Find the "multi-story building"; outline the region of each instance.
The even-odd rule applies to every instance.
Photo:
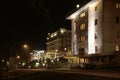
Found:
[[[43,59],[45,56],[46,55],[44,50],[33,50],[30,54],[31,61],[36,60],[38,61]]]
[[[61,29],[57,31],[52,33],[48,33],[47,41],[46,45],[47,43],[47,50],[46,57],[51,58],[63,57],[71,54],[71,31],[64,28],[59,28]]]
[[[115,52],[120,50],[120,1],[118,0],[92,0],[83,6],[77,9],[78,10],[74,12],[69,16],[66,18],[69,20],[71,20],[72,30],[72,54],[75,55],[79,55],[80,59],[78,60],[82,63],[87,63],[91,62],[100,63],[113,63],[117,61],[117,63],[120,63],[120,59],[120,54],[116,53]],[[118,58],[116,57],[119,56]],[[118,59],[119,59],[119,60],[115,60]]]

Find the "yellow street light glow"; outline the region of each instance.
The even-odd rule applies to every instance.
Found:
[[[79,8],[80,6],[81,5],[77,4],[76,7]]]
[[[27,63],[22,63],[22,66],[25,66],[26,64]]]
[[[51,35],[51,39],[53,36],[54,35]]]
[[[40,65],[37,61],[35,64],[36,68],[37,67]]]
[[[6,60],[2,59],[2,63],[3,62]]]
[[[57,49],[56,52],[58,51]]]
[[[18,59],[20,59],[20,56],[15,57]]]
[[[48,62],[46,61],[45,59],[44,63]]]
[[[48,40],[49,40],[48,36],[47,39]]]
[[[28,47],[25,43],[23,46],[24,48],[28,48]]]
[[[60,31],[63,35],[64,31],[62,28]]]
[[[54,33],[54,36],[57,36],[57,33]]]
[[[50,35],[50,33],[47,34]]]
[[[64,50],[67,50],[67,48],[64,48]]]
[[[45,63],[43,63],[43,66],[45,66]]]
[[[59,58],[57,58],[57,61],[59,61]]]
[[[54,62],[52,59],[51,62]]]

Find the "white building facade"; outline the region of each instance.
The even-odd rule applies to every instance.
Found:
[[[71,20],[72,32],[72,54],[75,55],[79,55],[80,57],[88,57],[95,54],[96,55],[110,55],[114,53],[115,51],[119,51],[120,45],[120,1],[118,0],[92,0],[86,4],[73,13],[69,16],[66,18],[69,20]],[[84,58],[84,61],[82,62],[88,62],[91,60],[87,60],[87,58]]]

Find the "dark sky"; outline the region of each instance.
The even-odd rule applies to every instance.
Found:
[[[0,3],[0,40],[0,54],[8,54],[10,50],[10,47],[16,47],[20,46],[25,43],[30,44],[28,45],[32,47],[32,49],[45,49],[46,47],[46,37],[48,32],[53,32],[57,30],[61,27],[65,27],[66,29],[70,29],[71,27],[71,22],[65,19],[67,14],[76,7],[76,4],[81,3],[82,3],[87,0],[1,0]]]

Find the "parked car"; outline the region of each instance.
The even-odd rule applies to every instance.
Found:
[[[86,69],[92,69],[96,68],[95,65],[96,64],[90,63],[83,63],[83,67],[81,68]]]

